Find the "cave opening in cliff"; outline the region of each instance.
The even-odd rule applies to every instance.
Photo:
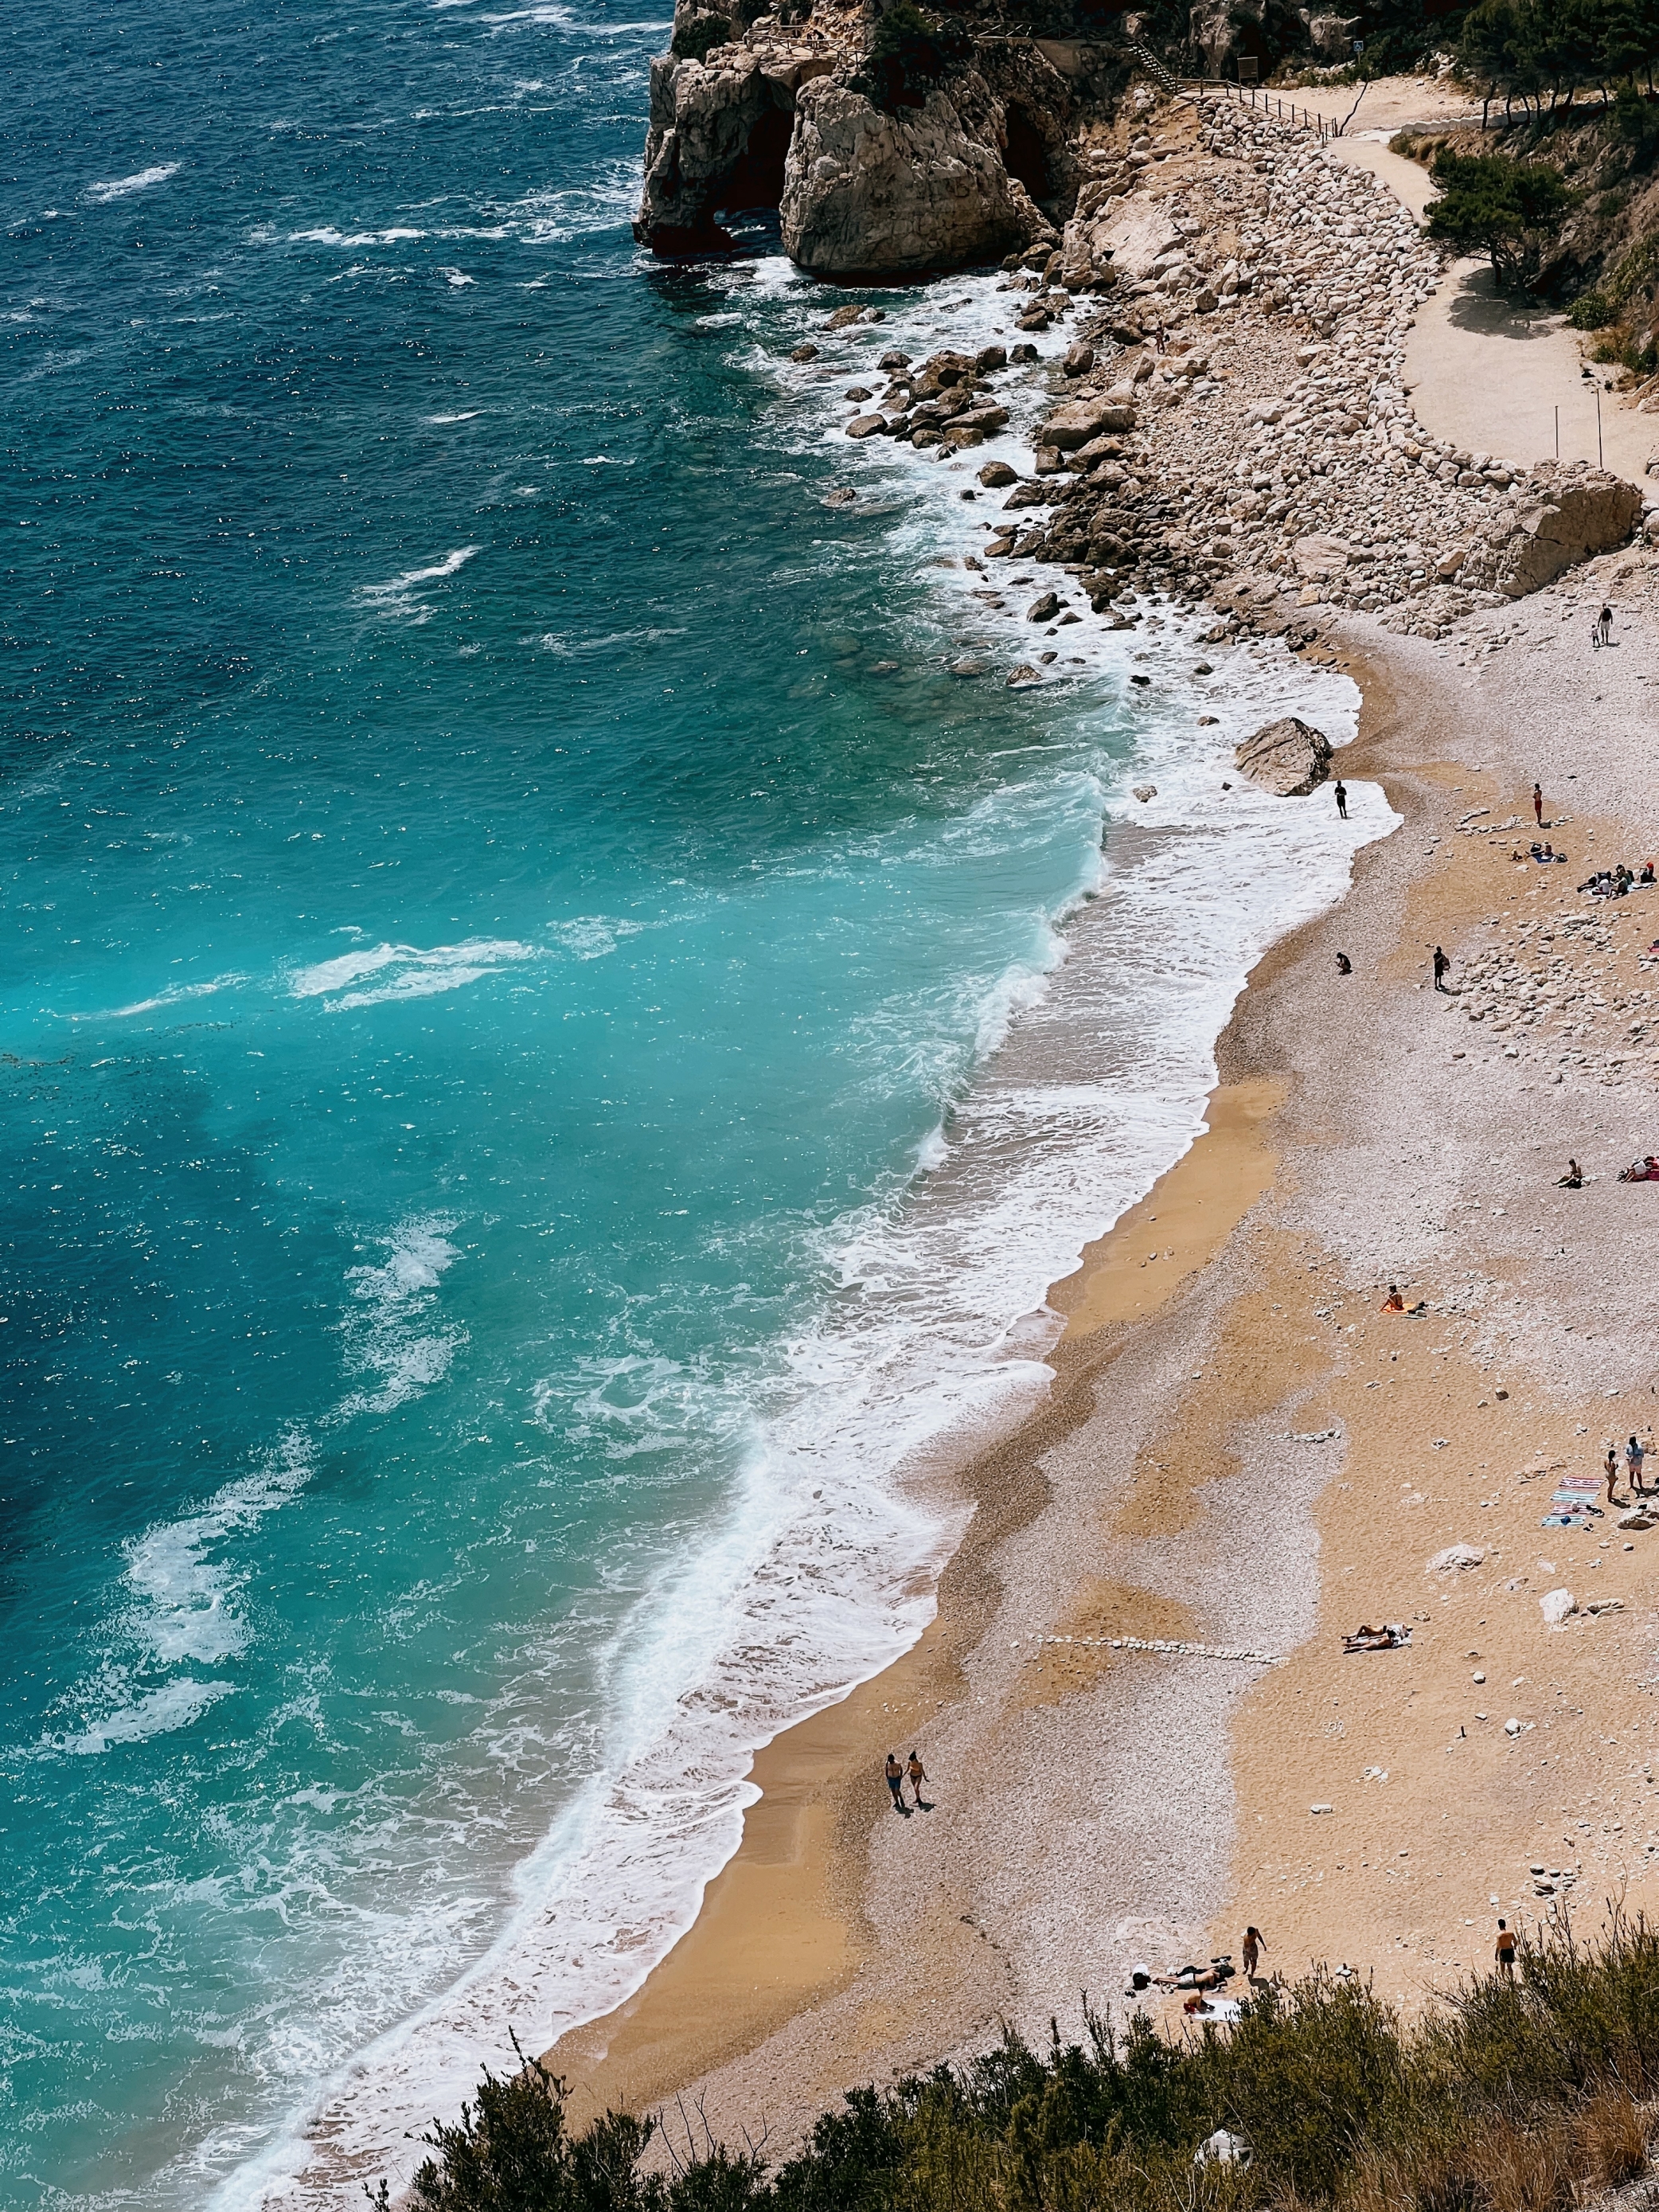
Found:
[[[1009,102],[1006,109],[1006,138],[1005,163],[1009,174],[1020,179],[1034,200],[1042,202],[1050,195],[1051,183],[1047,142],[1025,108],[1017,102]]]
[[[744,152],[726,178],[720,197],[721,210],[731,214],[750,210],[778,209],[784,186],[786,159],[794,120],[791,110],[774,107],[759,117],[750,130]]]

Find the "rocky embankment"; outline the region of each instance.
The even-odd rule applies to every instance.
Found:
[[[1443,271],[1440,256],[1410,215],[1369,172],[1339,162],[1312,135],[1249,110],[1171,102],[1085,152],[1076,210],[1055,248],[1030,250],[1008,281],[1030,289],[1022,329],[1073,325],[1053,406],[1024,474],[994,460],[981,483],[1006,495],[983,546],[984,562],[1052,563],[1066,574],[1028,610],[1032,621],[1052,625],[1085,605],[1119,623],[1147,590],[1212,603],[1218,638],[1235,626],[1310,637],[1324,610],[1364,609],[1399,629],[1440,636],[1460,617],[1540,588],[1577,560],[1625,543],[1644,516],[1644,495],[1620,478],[1579,465],[1522,469],[1498,454],[1461,451],[1431,439],[1414,419],[1401,378],[1407,329]],[[959,452],[999,427],[987,359],[941,355],[918,364],[888,355],[889,386],[848,426],[851,436],[890,435]]]

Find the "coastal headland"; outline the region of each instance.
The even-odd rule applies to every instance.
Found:
[[[1014,609],[1012,567],[1054,574],[1031,637],[1191,611],[1169,654],[1267,634],[1352,676],[1364,705],[1331,775],[1380,783],[1403,826],[1358,855],[1350,895],[1261,960],[1220,1042],[1206,1133],[1050,1295],[1062,1327],[1045,1407],[958,1476],[975,1515],[940,1583],[935,1623],[903,1661],[761,1753],[742,1848],[708,1890],[701,1917],[632,2001],[549,2054],[581,2115],[608,2104],[693,2111],[714,2135],[787,2148],[842,2092],[1077,2018],[1083,1997],[1121,2010],[1131,1971],[1238,1953],[1247,1923],[1265,1934],[1265,1972],[1350,1969],[1411,2011],[1490,1960],[1497,1914],[1524,1927],[1652,1901],[1656,1524],[1631,1513],[1625,1439],[1655,1445],[1651,1186],[1617,1177],[1655,1147],[1659,890],[1603,900],[1578,888],[1597,870],[1659,852],[1659,793],[1648,739],[1656,625],[1645,482],[1570,458],[1463,449],[1424,421],[1406,375],[1419,313],[1448,276],[1383,146],[1353,149],[1239,106],[1145,98],[1089,151],[1109,230],[1012,256],[1036,329],[1065,321],[1074,338],[1025,469],[989,462],[980,477],[1021,520],[991,519],[969,586]],[[963,454],[1001,427],[920,410],[963,380],[890,359],[875,429]],[[928,1808],[895,1817],[880,1765],[917,1748]],[[1476,374],[1482,332],[1462,357],[1442,327],[1432,374]],[[872,337],[854,310],[820,342],[832,351]],[[1346,1651],[1345,1637],[1384,1624],[1393,1647]],[[1119,272],[1100,300],[1086,278],[1096,251]],[[1178,2028],[1179,1997],[1138,1998]],[[1286,807],[1330,808],[1329,780]]]

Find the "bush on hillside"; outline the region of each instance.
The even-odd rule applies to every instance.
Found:
[[[1559,170],[1547,162],[1516,162],[1495,155],[1462,156],[1445,148],[1437,155],[1431,173],[1442,195],[1430,208],[1426,226],[1431,234],[1488,256],[1499,284],[1510,289],[1533,283],[1571,204],[1571,195]]]
[[[611,2112],[574,2136],[565,2124],[563,2085],[532,2061],[483,2084],[458,2125],[436,2125],[410,2199],[416,2212],[1255,2212],[1393,2206],[1400,2212],[1565,2211],[1586,2190],[1633,2179],[1648,2164],[1642,2101],[1659,2089],[1659,1930],[1618,1917],[1599,1945],[1581,1946],[1567,1930],[1522,1948],[1516,1977],[1478,1976],[1412,2027],[1368,1987],[1322,1976],[1253,1994],[1230,2032],[1208,2025],[1168,2043],[1137,2015],[1122,2032],[1085,2007],[1085,2039],[1034,2051],[1014,2035],[972,2063],[848,2094],[841,2109],[821,2116],[805,2149],[776,2170],[717,2146],[643,2170],[653,2125]],[[1249,2165],[1194,2168],[1194,2150],[1218,2127],[1246,2138]]]

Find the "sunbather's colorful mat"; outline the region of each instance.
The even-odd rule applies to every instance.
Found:
[[[1556,1513],[1542,1516],[1540,1526],[1546,1528],[1587,1528],[1593,1525],[1592,1522],[1583,1515],[1571,1513]]]

